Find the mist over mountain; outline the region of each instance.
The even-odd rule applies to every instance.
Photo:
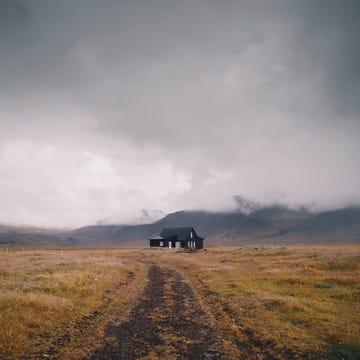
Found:
[[[133,224],[144,224],[151,223],[160,219],[166,215],[163,210],[154,209],[156,210],[141,209],[138,213],[138,214],[133,217],[133,219],[126,222],[126,225]],[[107,217],[96,222],[96,225],[113,225],[118,224],[116,225],[122,224],[122,220],[120,218],[114,217]]]
[[[71,234],[78,242],[85,242],[89,239],[107,242],[113,244],[138,244],[147,245],[147,238],[156,235],[165,227],[174,227],[193,226],[199,235],[206,238],[206,244],[268,243],[272,244],[297,243],[355,243],[360,242],[360,207],[341,208],[337,210],[314,213],[304,208],[292,209],[282,205],[273,205],[273,206],[253,208],[253,212],[245,213],[239,210],[230,212],[186,211],[180,211],[169,214],[160,220],[150,224],[123,226],[91,226],[74,230]]]
[[[334,210],[319,212],[314,212],[304,207],[292,208],[282,204],[261,205],[239,196],[235,198],[239,206],[234,210],[225,212],[214,212],[199,210],[185,210],[171,213],[158,220],[144,224],[106,224],[102,223],[83,227],[69,231],[63,231],[5,226],[0,226],[0,246],[115,246],[148,245],[148,238],[158,234],[165,227],[181,227],[190,226],[194,227],[199,235],[205,238],[205,245],[218,244],[328,244],[360,243],[360,207],[354,206]]]
[[[67,231],[61,230],[41,228],[36,227],[22,226],[8,225],[0,224],[0,248],[4,248],[16,246],[17,247],[42,247],[65,246],[75,245],[74,239],[69,236]]]

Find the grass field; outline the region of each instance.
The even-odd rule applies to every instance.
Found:
[[[251,352],[257,358],[275,358],[279,359],[298,358],[360,359],[360,246],[233,247],[212,247],[204,251],[186,253],[177,250],[129,249],[97,250],[38,250],[1,252],[0,261],[0,358],[53,358],[74,359],[81,358],[101,345],[104,328],[109,321],[120,323],[127,319],[132,308],[146,286],[148,269],[151,264],[177,269],[188,282],[208,315],[212,325],[227,346],[237,351]]]

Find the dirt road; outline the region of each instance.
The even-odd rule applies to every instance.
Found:
[[[110,323],[105,330],[105,342],[103,348],[97,350],[87,359],[124,359],[128,360],[141,358],[182,359],[222,359],[224,354],[221,343],[217,337],[216,332],[210,327],[209,320],[196,298],[191,288],[179,273],[171,269],[152,265],[149,270],[148,277],[148,284],[141,299],[131,312],[130,321],[117,325]]]

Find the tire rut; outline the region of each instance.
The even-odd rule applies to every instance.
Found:
[[[217,337],[215,331],[211,328],[207,317],[193,293],[192,288],[187,284],[179,273],[171,269],[151,265],[148,274],[149,281],[140,301],[131,312],[130,320],[119,325],[110,323],[105,330],[105,339],[104,346],[93,353],[87,360],[104,359],[132,359],[145,358],[190,359],[222,359],[221,341]]]

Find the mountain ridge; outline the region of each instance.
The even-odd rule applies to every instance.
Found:
[[[227,212],[213,212],[202,210],[184,210],[171,213],[152,223],[133,225],[91,225],[68,231],[36,228],[18,228],[0,224],[0,246],[8,245],[13,246],[97,246],[147,245],[147,238],[156,235],[165,227],[190,226],[194,227],[199,235],[205,238],[206,244],[230,244],[251,243],[292,244],[311,243],[315,244],[336,243],[360,243],[360,207],[354,206],[315,213],[305,208],[294,209],[281,205],[261,206],[254,207],[248,212],[244,212],[239,209]]]

